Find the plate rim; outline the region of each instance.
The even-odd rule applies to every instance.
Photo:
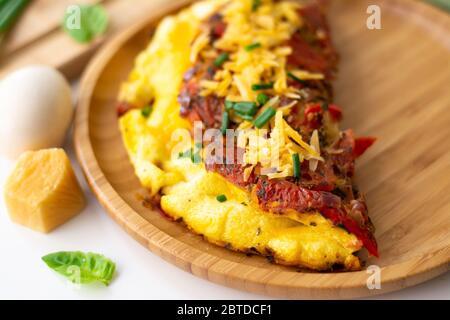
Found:
[[[383,277],[381,290],[368,290],[366,284],[368,273],[364,270],[353,272],[331,273],[304,273],[284,271],[278,271],[273,275],[274,271],[264,268],[244,264],[222,258],[196,248],[169,235],[143,218],[140,214],[132,209],[107,180],[98,163],[90,140],[89,121],[90,101],[100,75],[113,56],[128,40],[165,15],[172,13],[189,4],[193,0],[176,0],[165,8],[156,10],[150,16],[135,23],[109,40],[93,58],[84,72],[80,82],[79,93],[74,123],[73,141],[77,158],[90,188],[97,199],[115,221],[136,240],[163,259],[190,273],[218,284],[254,293],[277,297],[304,298],[351,298],[382,294],[415,285],[435,277],[450,270],[450,247],[443,247],[429,253],[412,257],[405,261],[381,267]],[[420,11],[439,19],[450,27],[450,16],[427,4],[408,0],[395,0],[395,3],[406,3],[410,6],[416,6]],[[161,239],[170,239],[175,242],[169,248],[161,244]],[[339,286],[329,285],[336,279],[340,284]],[[271,279],[265,280],[265,276]],[[226,267],[227,271],[222,271]],[[238,267],[239,271],[234,270]]]

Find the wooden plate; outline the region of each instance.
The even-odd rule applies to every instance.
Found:
[[[369,290],[366,284],[369,274],[365,271],[346,273],[309,273],[271,264],[261,257],[250,257],[211,245],[182,227],[143,207],[139,195],[145,195],[136,178],[121,141],[115,113],[116,97],[120,83],[125,79],[133,64],[134,57],[144,48],[158,19],[186,4],[187,1],[172,1],[158,12],[151,12],[146,20],[138,23],[111,41],[94,59],[83,77],[75,126],[75,141],[78,157],[93,191],[114,220],[137,240],[156,254],[186,271],[220,284],[257,293],[290,298],[345,298],[378,294],[414,285],[434,277],[449,270],[450,252],[450,91],[450,16],[421,2],[404,0],[332,0],[329,15],[335,43],[341,55],[339,79],[336,83],[336,102],[343,106],[347,116],[343,127],[353,127],[360,135],[373,135],[379,138],[378,143],[358,162],[357,181],[361,189],[366,193],[372,219],[376,227],[381,257],[367,262],[381,267],[381,290]],[[368,4],[380,5],[382,12],[382,30],[369,30],[366,26]]]

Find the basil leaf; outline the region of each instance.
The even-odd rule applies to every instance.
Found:
[[[110,283],[115,271],[115,263],[102,255],[93,253],[85,253],[78,251],[72,252],[56,252],[47,255],[41,258],[47,265],[49,267],[70,280],[72,283],[86,284],[98,281],[107,286]]]
[[[90,30],[93,36],[98,36],[102,34],[106,31],[108,24],[108,16],[104,8],[100,5],[92,5],[88,6],[85,6],[85,17]]]
[[[69,10],[65,15],[63,21],[63,28],[75,41],[82,43],[87,43],[105,32],[108,26],[108,15],[104,8],[100,5],[96,4],[97,5],[85,5],[73,6],[73,8],[78,8],[78,10]]]

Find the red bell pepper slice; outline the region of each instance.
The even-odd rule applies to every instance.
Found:
[[[321,126],[320,120],[321,119],[314,115],[323,115],[325,109],[319,104],[308,105],[305,109],[304,114],[304,124],[313,129],[317,129]],[[342,110],[337,106],[333,104],[328,105],[328,112],[330,115],[332,121],[337,122],[342,119]]]
[[[214,31],[215,36],[218,36],[216,37],[221,38],[225,32],[227,27],[228,26],[224,23],[223,22],[219,23],[215,26]]]
[[[324,216],[332,221],[336,225],[340,224],[344,226],[347,231],[355,235],[358,239],[362,241],[363,245],[372,256],[379,257],[378,248],[376,241],[372,233],[367,229],[362,227],[354,220],[341,211],[337,209],[333,208],[323,208],[321,211]]]
[[[330,104],[328,107],[328,111],[330,114],[331,118],[335,121],[340,121],[342,118],[343,113],[341,108],[334,104]],[[314,104],[306,107],[305,110],[304,114],[306,119],[309,114],[319,113],[323,113],[323,109],[320,104]]]
[[[318,119],[315,115],[316,114],[321,114],[322,110],[321,106],[318,104],[314,104],[306,107],[304,113],[304,118],[305,124],[311,128],[316,129],[320,127],[320,123]]]
[[[375,143],[376,139],[375,137],[360,137],[355,139],[355,146],[353,152],[356,158],[361,156],[365,151]]]
[[[330,115],[334,121],[338,122],[338,121],[342,120],[343,113],[341,108],[334,104],[330,104],[328,107],[328,112],[329,110]]]
[[[314,104],[306,107],[304,113],[306,118],[309,114],[320,113],[322,110],[321,106],[318,104]]]
[[[126,102],[119,102],[116,107],[116,112],[119,117],[123,116],[126,113],[131,110],[136,108],[136,107]]]

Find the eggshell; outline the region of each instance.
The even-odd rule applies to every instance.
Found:
[[[14,72],[0,81],[0,154],[12,158],[16,158],[24,151],[58,147],[63,143],[68,128],[69,128],[73,113],[71,89],[66,79],[55,69],[45,66],[29,66]]]

